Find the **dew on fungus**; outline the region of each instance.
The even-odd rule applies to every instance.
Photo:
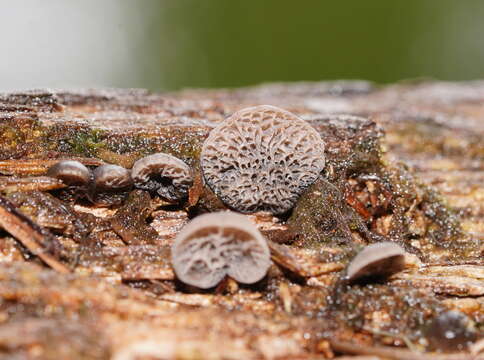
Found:
[[[288,111],[270,105],[263,105],[244,109],[235,113],[212,131],[204,143],[201,153],[201,165],[205,181],[208,185],[226,205],[238,211],[246,213],[260,211],[266,211],[276,214],[285,213],[293,207],[301,193],[316,180],[325,165],[324,144],[318,132],[307,123]]]
[[[180,232],[176,238],[172,248],[172,263],[177,276],[183,283],[201,288],[209,288],[215,286],[227,275],[240,283],[251,284],[261,280],[266,274],[270,265],[270,253],[267,242],[255,226],[244,215],[228,212],[217,212],[202,215],[197,217],[188,223]]]

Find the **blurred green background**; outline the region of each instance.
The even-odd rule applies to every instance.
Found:
[[[424,77],[448,80],[478,79],[484,77],[484,0],[349,0],[345,1],[221,0],[111,0],[97,1],[55,0],[37,1],[20,0],[16,2],[3,2],[0,8],[0,33],[4,34],[0,65],[0,88],[98,86],[144,87],[156,90],[190,87],[232,87],[274,81],[324,80],[329,79],[366,79],[381,83]]]

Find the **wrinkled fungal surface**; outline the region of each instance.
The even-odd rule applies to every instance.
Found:
[[[212,131],[203,146],[201,154],[201,164],[205,180],[212,190],[230,207],[241,212],[268,211],[278,215],[292,209],[300,194],[318,177],[325,165],[324,144],[320,136],[309,124],[287,111],[272,106],[264,105],[244,109],[235,113]]]
[[[270,265],[269,249],[266,241],[254,225],[243,216],[235,213],[228,213],[218,212],[199,216],[193,220],[181,230],[175,241],[172,250],[172,262],[178,278],[185,283],[202,288],[209,288],[215,286],[227,275],[240,282],[250,284],[261,280],[265,275]]]
[[[237,89],[189,90],[173,93],[153,93],[137,89],[41,90],[0,95],[0,340],[0,359],[90,359],[193,358],[208,359],[347,359],[351,355],[387,359],[468,359],[484,357],[484,209],[482,199],[484,188],[484,81],[454,83],[438,82],[411,82],[375,87],[368,82],[334,81],[313,83],[273,84]],[[233,205],[222,202],[208,182],[200,162],[203,145],[212,130],[229,123],[226,118],[240,109],[269,103],[287,110],[306,121],[324,141],[325,165],[315,181],[303,191],[286,217],[259,212],[246,216],[267,239],[273,261],[262,280],[252,284],[237,283],[247,275],[234,272],[210,289],[182,285],[173,270],[171,246],[189,220]],[[102,192],[109,207],[99,207],[80,197],[58,180],[45,176],[49,168],[61,160],[75,160],[92,169],[107,163],[131,169],[135,161],[156,153],[170,154],[190,166],[194,179],[186,200],[169,203],[152,192],[109,187]],[[405,250],[405,269],[381,281],[344,281],[348,265],[366,245],[392,240]],[[230,147],[238,159],[253,160],[240,144]],[[273,143],[285,137],[286,132],[276,132]],[[262,134],[257,120],[251,134]],[[214,154],[224,153],[221,145]]]
[[[121,203],[126,197],[133,184],[130,173],[127,169],[117,165],[102,165],[95,169],[93,173],[93,178],[88,195],[89,199],[95,204],[101,206],[108,206]]]
[[[140,189],[148,191],[152,193],[156,193],[163,198],[170,201],[177,201],[186,197],[189,189],[193,182],[193,178],[189,167],[182,161],[171,155],[162,153],[157,153],[145,157],[135,162],[132,168],[131,175],[135,186]]]

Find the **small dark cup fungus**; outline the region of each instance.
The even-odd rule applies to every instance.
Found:
[[[92,178],[92,174],[90,170],[80,162],[71,160],[64,160],[58,162],[48,169],[47,176],[60,180],[67,186],[67,188],[58,190],[56,194],[59,198],[65,201],[75,201],[79,198],[84,198],[87,194],[89,184]]]
[[[92,181],[90,185],[89,198],[93,203],[99,206],[107,206],[119,204],[125,199],[128,193],[132,189],[133,183],[129,171],[122,167],[115,165],[102,165],[94,170]]]
[[[465,350],[472,342],[476,340],[476,330],[473,321],[461,312],[455,311],[447,311],[440,314],[435,318],[432,321],[426,332],[426,335],[433,350],[437,350],[450,351]]]
[[[58,162],[48,169],[47,176],[55,178],[61,180],[65,184],[69,186],[87,186],[91,178],[91,173],[89,169],[81,163],[77,161],[68,160],[64,160]]]
[[[373,244],[367,246],[354,257],[347,268],[347,275],[346,279],[350,282],[354,282],[363,278],[372,277],[382,277],[390,275],[403,269],[404,267],[404,259],[405,251],[398,245],[392,242],[382,242]]]
[[[171,202],[177,202],[187,197],[188,190],[193,183],[193,178],[189,167],[181,160],[168,154],[158,153],[142,158],[134,163],[131,174],[135,186],[140,189],[149,191],[151,193],[156,193],[163,198]]]
[[[204,289],[214,287],[227,275],[241,283],[250,284],[261,280],[266,274],[270,265],[270,253],[267,242],[255,226],[243,215],[227,212],[218,212],[199,216],[186,225],[179,233],[172,247],[172,262],[177,277],[184,283]]]

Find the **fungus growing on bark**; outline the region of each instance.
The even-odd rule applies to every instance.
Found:
[[[241,283],[251,284],[261,280],[267,272],[270,265],[270,252],[266,241],[256,227],[243,215],[225,212],[217,212],[199,216],[188,223],[179,233],[172,247],[172,262],[177,277],[184,283],[201,288],[209,288],[215,286],[227,275]]]
[[[405,251],[398,245],[392,242],[381,242],[366,246],[365,248],[356,255],[347,267],[347,279],[350,283],[365,277],[381,277],[390,275],[403,269],[404,265],[404,259]]]
[[[135,162],[132,168],[131,175],[135,186],[140,189],[149,191],[151,193],[156,193],[163,198],[169,201],[176,202],[186,197],[189,189],[193,182],[193,178],[189,167],[181,160],[173,156],[162,153],[159,153],[147,156]]]
[[[447,351],[465,350],[472,342],[476,340],[476,330],[473,321],[463,313],[451,310],[442,313],[432,320],[426,334],[432,348]]]
[[[285,213],[293,207],[301,193],[317,179],[325,164],[324,143],[316,130],[303,120],[287,111],[271,106],[263,105],[239,110],[212,131],[204,143],[201,154],[201,165],[206,183],[226,205],[240,212],[268,211],[275,214]]]
[[[68,160],[64,160],[58,162],[48,169],[47,176],[61,180],[65,184],[69,186],[86,186],[89,182],[91,178],[91,173],[89,169],[81,163],[77,161]]]
[[[90,186],[89,199],[95,204],[101,206],[108,206],[121,203],[127,195],[133,184],[129,171],[122,167],[115,165],[102,165],[94,170],[92,182]]]

